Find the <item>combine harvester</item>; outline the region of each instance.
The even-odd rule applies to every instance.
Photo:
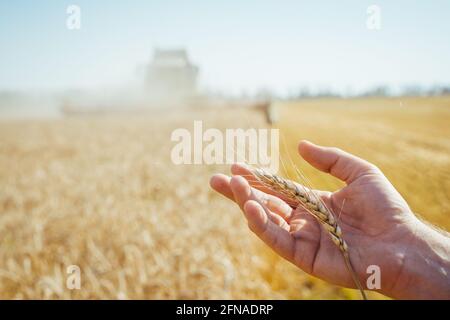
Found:
[[[253,108],[264,114],[267,124],[272,125],[278,121],[278,115],[274,105],[269,98],[251,99],[233,98],[203,94],[199,93],[198,86],[198,80],[199,68],[191,62],[185,49],[167,50],[156,49],[153,54],[153,58],[146,69],[145,85],[141,88],[134,88],[130,90],[116,90],[105,99],[108,94],[101,93],[85,96],[78,94],[66,99],[61,107],[62,114],[66,116],[105,115],[112,114],[160,112],[181,109],[188,110],[208,108]]]

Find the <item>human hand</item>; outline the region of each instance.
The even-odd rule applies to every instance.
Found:
[[[440,290],[428,294],[440,297],[450,297],[449,273],[439,272],[439,265],[449,272],[450,247],[449,238],[428,227],[415,217],[406,202],[377,167],[364,160],[336,148],[321,147],[305,141],[299,144],[300,155],[313,166],[346,182],[346,186],[334,193],[318,191],[323,201],[335,213],[339,213],[338,222],[348,245],[351,260],[358,277],[364,285],[367,277],[367,266],[377,265],[381,271],[381,287],[379,291],[389,296],[399,298],[422,298],[420,288],[431,286]],[[341,253],[322,226],[303,208],[292,209],[280,196],[260,184],[245,165],[236,164],[231,167],[233,178],[218,173],[210,179],[212,188],[234,201],[241,207],[248,221],[250,229],[277,253],[308,273],[335,284],[348,287],[355,287]],[[434,262],[433,268],[428,268],[420,258],[426,258]],[[446,285],[442,286],[442,280],[447,280]],[[425,273],[425,279],[421,273]]]

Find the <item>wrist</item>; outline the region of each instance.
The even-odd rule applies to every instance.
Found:
[[[409,226],[410,232],[403,245],[407,247],[401,268],[391,292],[387,293],[389,296],[400,299],[450,299],[450,238],[442,232],[438,231],[434,228],[415,218]]]

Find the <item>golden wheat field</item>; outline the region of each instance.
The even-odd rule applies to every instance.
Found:
[[[226,111],[202,110],[175,113],[163,112],[141,116],[75,117],[34,120],[0,120],[0,299],[79,299],[83,298],[120,299],[358,299],[360,294],[353,290],[340,288],[311,277],[275,255],[249,232],[244,218],[236,206],[213,192],[208,185],[209,176],[216,172],[229,172],[226,166],[208,165],[173,165],[170,159],[171,148],[170,133],[177,128],[192,128],[194,120],[203,120],[205,126],[222,129],[252,126],[266,127],[263,115],[253,110],[231,109]],[[340,182],[314,170],[296,156],[296,144],[301,139],[308,139],[320,144],[338,146],[378,165],[406,199],[416,214],[444,229],[450,230],[450,97],[433,98],[351,99],[308,100],[297,102],[279,102],[280,121],[277,125],[287,146],[282,152],[285,157],[290,156],[306,173],[315,187],[333,190],[339,188]],[[66,267],[77,264],[81,270],[81,290],[66,289]],[[370,298],[382,298],[376,294],[371,294]]]

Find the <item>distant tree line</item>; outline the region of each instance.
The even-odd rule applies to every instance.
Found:
[[[335,98],[339,97],[343,98],[352,97],[388,97],[411,96],[437,96],[450,95],[450,86],[434,86],[430,88],[425,88],[417,85],[407,86],[399,90],[392,90],[387,86],[381,85],[383,86],[377,86],[363,92],[343,94],[328,89],[315,91],[312,91],[307,88],[302,88],[298,90],[298,92],[288,95],[287,99],[292,100],[308,98]]]
[[[324,89],[312,90],[306,87],[301,88],[284,95],[280,95],[273,92],[268,89],[264,89],[259,91],[254,94],[242,93],[238,98],[244,98],[248,99],[255,98],[261,100],[269,100],[274,98],[286,100],[292,100],[318,98],[339,98],[362,97],[391,97],[414,96],[439,96],[450,95],[450,86],[435,86],[427,88],[417,85],[406,86],[400,89],[394,90],[384,84],[379,86],[376,86],[364,91],[356,92],[349,92],[345,93],[334,91],[330,89]]]

